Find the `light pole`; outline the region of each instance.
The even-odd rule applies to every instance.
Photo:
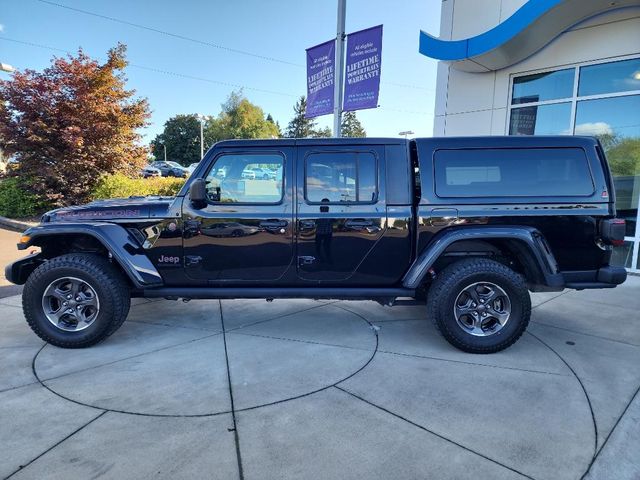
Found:
[[[164,150],[164,161],[167,162],[167,151],[166,144],[163,144]]]
[[[407,139],[408,135],[412,135],[415,133],[412,131],[408,130],[406,131],[402,131],[397,134],[400,135],[404,135],[405,139]]]
[[[203,158],[204,154],[204,143],[203,132],[204,122],[210,119],[211,117],[206,115],[200,114],[196,115],[200,121],[200,141],[201,159]]]
[[[341,121],[343,94],[344,69],[345,47],[345,38],[346,0],[338,0],[337,21],[336,49],[335,58],[334,93],[334,126],[333,131],[334,137],[341,137]]]

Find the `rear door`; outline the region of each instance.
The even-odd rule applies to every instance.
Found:
[[[203,174],[207,184],[208,203],[202,208],[197,208],[186,198],[183,206],[184,230],[183,237],[186,275],[192,279],[215,284],[242,283],[260,283],[276,281],[283,276],[293,261],[293,222],[292,175],[295,150],[292,146],[272,149],[249,149],[231,148],[217,152],[209,169]],[[268,178],[247,178],[246,172],[254,168],[264,168],[275,173]]]
[[[360,275],[354,275],[382,236],[386,227],[386,210],[379,186],[384,157],[384,147],[373,145],[351,146],[302,146],[298,148],[297,175],[297,267],[298,277],[303,280],[334,283],[357,281]]]

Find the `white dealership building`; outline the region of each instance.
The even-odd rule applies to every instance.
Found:
[[[616,262],[640,273],[640,223],[638,219],[638,199],[640,195],[640,0],[442,0],[441,34],[437,37],[421,32],[420,53],[439,60],[434,129],[434,136],[480,135],[587,134],[599,136],[607,151],[615,179],[619,216],[627,219],[627,235],[625,245],[617,249],[614,256]]]

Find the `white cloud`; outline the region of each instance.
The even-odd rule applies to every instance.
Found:
[[[593,122],[591,123],[586,123],[580,124],[575,126],[575,135],[613,135],[613,130],[611,126],[605,122]]]

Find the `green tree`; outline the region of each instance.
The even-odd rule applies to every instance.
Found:
[[[166,146],[166,158],[171,161],[175,161],[185,166],[200,161],[200,121],[194,113],[189,115],[177,115],[171,118],[165,123],[163,132],[155,137],[151,144],[152,153],[156,160],[164,160]]]
[[[332,129],[329,127],[326,127],[322,128],[317,128],[313,130],[312,131],[310,137],[315,138],[330,138],[332,135]]]
[[[267,119],[262,108],[252,103],[244,97],[241,91],[233,91],[222,105],[222,109],[218,117],[208,122],[206,126],[205,140],[208,146],[220,140],[237,138],[242,139],[277,138],[280,133],[276,123]]]
[[[284,136],[288,138],[302,138],[313,137],[316,132],[316,123],[314,119],[305,117],[307,103],[306,102],[306,96],[301,96],[294,106],[293,108],[294,112],[294,116],[289,123]]]
[[[342,117],[341,128],[341,135],[344,137],[353,137],[355,138],[366,137],[366,132],[356,115],[355,111],[349,111],[344,113]]]
[[[283,136],[281,127],[280,126],[279,122],[274,120],[271,114],[269,113],[266,118],[266,121],[271,123],[275,125],[278,133],[278,137],[280,138]]]
[[[141,139],[138,129],[147,125],[150,110],[146,99],[134,98],[135,91],[125,89],[126,46],[119,44],[109,51],[106,61],[102,63],[89,57],[80,49],[77,54],[62,58],[54,57],[50,66],[39,72],[29,69],[15,73],[10,80],[0,81],[0,136],[7,154],[15,157],[19,166],[14,173],[19,176],[22,188],[35,194],[42,200],[54,205],[65,205],[85,201],[102,174],[120,171],[133,176],[145,162],[147,149],[139,143]]]
[[[607,158],[614,176],[629,176],[640,175],[640,138],[624,138],[618,140],[613,144],[609,145],[606,149]]]

